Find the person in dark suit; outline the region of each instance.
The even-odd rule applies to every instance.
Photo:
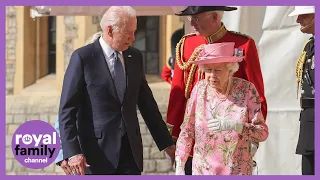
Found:
[[[174,158],[175,146],[165,123],[160,113],[156,102],[146,80],[144,72],[142,54],[139,50],[129,46],[135,39],[134,34],[137,24],[136,13],[133,8],[126,6],[121,7],[117,6],[111,6],[103,16],[100,24],[104,34],[93,43],[80,48],[74,51],[64,77],[59,110],[59,125],[64,159],[68,158],[68,163],[71,169],[74,173],[82,175],[86,174],[101,175],[113,174],[126,175],[140,175],[143,170],[143,151],[142,140],[136,110],[137,105],[154,140],[160,151],[165,150],[173,162]]]
[[[315,45],[314,34],[315,10],[314,6],[296,6],[294,11],[288,15],[291,16],[297,16],[297,23],[299,23],[301,27],[300,29],[302,33],[311,34],[312,36],[305,45],[302,53],[297,63],[296,69],[296,73],[298,85],[298,88],[301,89],[300,104],[301,108],[300,119],[300,129],[299,138],[296,150],[296,154],[302,155],[302,175],[314,175],[314,158],[315,154],[314,145],[314,109],[315,87],[315,74],[314,43]]]

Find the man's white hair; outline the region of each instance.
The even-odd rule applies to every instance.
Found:
[[[233,76],[235,72],[237,72],[239,69],[239,63],[237,62],[233,62],[229,63],[226,63],[226,66],[227,68],[230,72],[230,76]],[[199,65],[199,68],[202,70],[204,70],[206,65]]]
[[[125,20],[127,16],[128,17],[136,17],[136,10],[129,6],[111,6],[106,12],[101,19],[100,24],[102,30],[104,31],[107,26],[111,26],[114,31],[118,31],[122,24],[121,22]]]
[[[224,14],[224,11],[216,11],[216,12],[218,16],[218,18],[221,22]]]
[[[210,11],[213,12],[217,13],[217,17],[218,21],[222,21],[223,15],[224,15],[224,11]]]

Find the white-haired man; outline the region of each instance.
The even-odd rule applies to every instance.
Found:
[[[238,64],[241,66],[234,76],[242,78],[251,82],[255,85],[260,97],[260,98],[256,100],[261,102],[261,110],[265,119],[267,115],[267,105],[264,93],[264,85],[258,54],[254,40],[251,38],[242,34],[229,31],[226,29],[222,21],[224,11],[232,11],[238,9],[234,7],[222,6],[189,6],[184,10],[177,13],[178,16],[188,16],[191,26],[193,26],[195,33],[184,36],[177,45],[176,58],[176,65],[174,69],[174,75],[172,82],[171,90],[167,114],[167,125],[171,132],[174,139],[177,139],[180,133],[180,127],[183,121],[185,111],[186,103],[193,88],[198,81],[204,78],[203,73],[199,71],[197,66],[190,62],[197,60],[200,48],[197,48],[201,45],[210,43],[235,42],[235,55],[244,55],[244,60]],[[191,152],[188,160],[185,166],[185,174],[190,175],[191,171],[192,158],[193,152]],[[253,142],[253,145],[246,150],[250,151],[254,155],[259,145],[257,142]],[[195,148],[191,150],[197,150]]]
[[[174,156],[175,146],[163,120],[160,113],[151,91],[147,83],[144,72],[142,54],[139,50],[129,46],[135,39],[134,35],[137,24],[136,13],[134,9],[130,7],[113,6],[108,9],[101,19],[101,27],[104,35],[93,43],[78,49],[72,54],[70,62],[65,74],[60,102],[59,113],[59,125],[64,159],[69,158],[68,164],[73,172],[80,175],[87,174],[101,175],[106,174],[135,175],[140,175],[143,170],[143,148],[139,124],[136,111],[136,105],[138,105],[140,111],[152,136],[160,150],[164,150],[173,160]]]
[[[315,31],[315,10],[314,6],[296,6],[294,11],[288,15],[291,16],[297,16],[296,22],[300,24],[300,29],[302,33],[311,34],[312,36],[305,45],[302,53],[298,61],[296,68],[296,73],[298,85],[301,90],[300,105],[302,110],[300,114],[300,129],[299,138],[296,150],[296,154],[302,155],[302,175],[314,175],[314,157],[315,153],[314,148],[314,109],[315,87],[315,62],[314,55],[315,51],[314,47],[315,41],[314,37]]]

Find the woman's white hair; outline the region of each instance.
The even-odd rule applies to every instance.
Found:
[[[98,31],[100,32],[97,32],[91,36],[86,40],[85,45],[91,44],[92,43],[101,36],[102,36],[103,32],[102,31]]]
[[[239,63],[237,62],[233,62],[231,63],[227,63],[226,66],[230,72],[230,75],[233,76],[235,72],[237,72],[239,69]]]
[[[122,24],[121,22],[123,22],[126,18],[127,17],[136,17],[136,10],[129,6],[111,6],[106,12],[101,19],[100,24],[102,30],[104,31],[106,26],[111,26],[114,31],[118,31]]]
[[[233,62],[231,63],[227,63],[225,64],[227,68],[230,72],[230,76],[233,76],[235,72],[237,72],[239,69],[239,63],[237,62]],[[204,70],[206,65],[199,65],[199,68],[202,70]]]

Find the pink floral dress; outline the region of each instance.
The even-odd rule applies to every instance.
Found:
[[[186,108],[185,120],[181,126],[181,132],[177,141],[176,150],[176,156],[180,158],[183,165],[187,160],[188,156],[194,142],[194,152],[192,170],[193,175],[252,175],[253,158],[251,155],[251,142],[261,142],[266,140],[268,136],[268,129],[260,109],[260,102],[258,93],[254,85],[246,80],[233,77],[232,84],[229,95],[225,101],[221,101],[215,94],[213,88],[209,86],[206,80],[199,81],[194,87]],[[244,127],[241,135],[235,131],[229,131],[211,132],[207,127],[207,121],[218,116],[233,119],[244,121]]]

